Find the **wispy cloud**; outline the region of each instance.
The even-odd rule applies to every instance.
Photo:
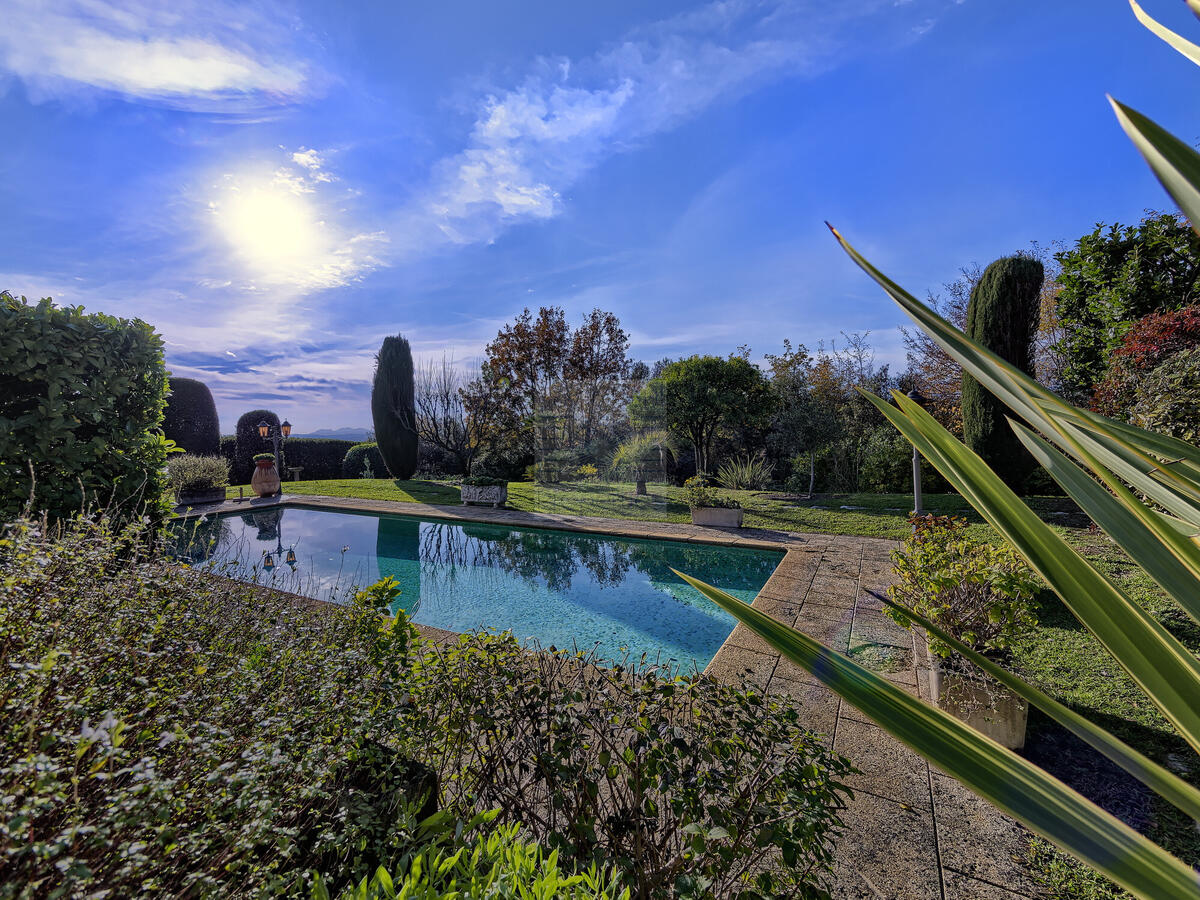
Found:
[[[0,67],[21,79],[36,100],[86,92],[111,94],[132,100],[193,109],[253,108],[292,102],[316,92],[323,77],[296,47],[299,31],[282,9],[261,10],[255,5],[225,1],[173,0],[168,4],[137,1],[118,3],[102,0],[6,0],[0,38]]]
[[[430,188],[415,206],[406,209],[397,228],[409,250],[427,250],[430,243],[488,243],[510,224],[549,219],[562,211],[565,191],[608,156],[634,148],[649,137],[671,129],[717,103],[732,101],[769,81],[790,75],[815,73],[829,66],[840,43],[840,28],[888,7],[883,1],[845,6],[790,0],[766,4],[749,0],[723,0],[634,31],[626,39],[585,59],[543,58],[519,86],[491,91],[482,100],[465,148],[437,164]]]

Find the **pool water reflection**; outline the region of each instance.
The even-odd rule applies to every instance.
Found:
[[[783,557],[779,552],[431,520],[397,516],[345,513],[289,506],[224,515],[201,522],[180,522],[179,556],[226,570],[229,574],[321,599],[343,602],[356,590],[391,575],[403,591],[397,603],[416,622],[459,632],[477,629],[510,630],[520,639],[536,639],[543,646],[598,648],[600,658],[611,661],[643,654],[683,669],[704,668],[732,629],[735,620],[669,571],[672,567],[713,584],[749,604]],[[293,550],[295,566],[285,564]]]

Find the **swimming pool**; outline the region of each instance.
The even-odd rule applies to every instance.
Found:
[[[674,575],[671,568],[689,573],[750,604],[783,557],[781,552],[495,525],[432,520],[403,516],[340,512],[288,505],[181,522],[179,554],[194,563],[207,563],[232,575],[316,598],[343,602],[357,589],[391,575],[403,591],[397,602],[415,622],[459,632],[481,629],[510,630],[519,638],[562,648],[596,649],[601,660],[614,661],[643,655],[685,670],[705,667],[734,626],[736,620]]]

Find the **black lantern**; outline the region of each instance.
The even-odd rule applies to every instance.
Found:
[[[292,429],[291,423],[285,419],[280,426],[282,434],[285,438],[290,437]]]
[[[257,428],[261,438],[265,440],[269,437],[270,431],[270,425],[265,421],[259,421]]]
[[[288,565],[294,567],[297,562],[297,558],[294,549],[290,548],[287,551],[285,560]]]

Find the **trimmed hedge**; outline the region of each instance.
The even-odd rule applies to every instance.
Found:
[[[380,478],[387,477],[389,473],[380,453],[376,442],[365,442],[352,445],[347,451],[343,460],[341,472],[344,478],[358,478],[362,476],[364,465],[364,461],[368,462],[375,477]]]
[[[323,438],[293,438],[286,441],[283,447],[286,467],[299,466],[303,467],[300,477],[304,480],[338,479],[343,477],[343,462],[350,449],[355,446],[355,442],[350,440]],[[286,478],[288,474],[284,471],[280,476]]]
[[[34,509],[56,518],[68,517],[86,503],[100,502],[112,512],[145,503],[152,515],[167,512],[164,469],[167,458],[167,442],[161,431],[167,387],[162,338],[147,323],[100,314],[85,314],[82,307],[55,307],[49,297],[34,305],[0,292],[0,513],[6,521],[14,517],[29,499],[35,485]]]
[[[202,382],[194,379],[173,377],[168,380],[170,390],[164,415],[163,428],[165,436],[189,453],[203,455],[215,455],[219,450],[220,435],[218,414],[210,389]]]

